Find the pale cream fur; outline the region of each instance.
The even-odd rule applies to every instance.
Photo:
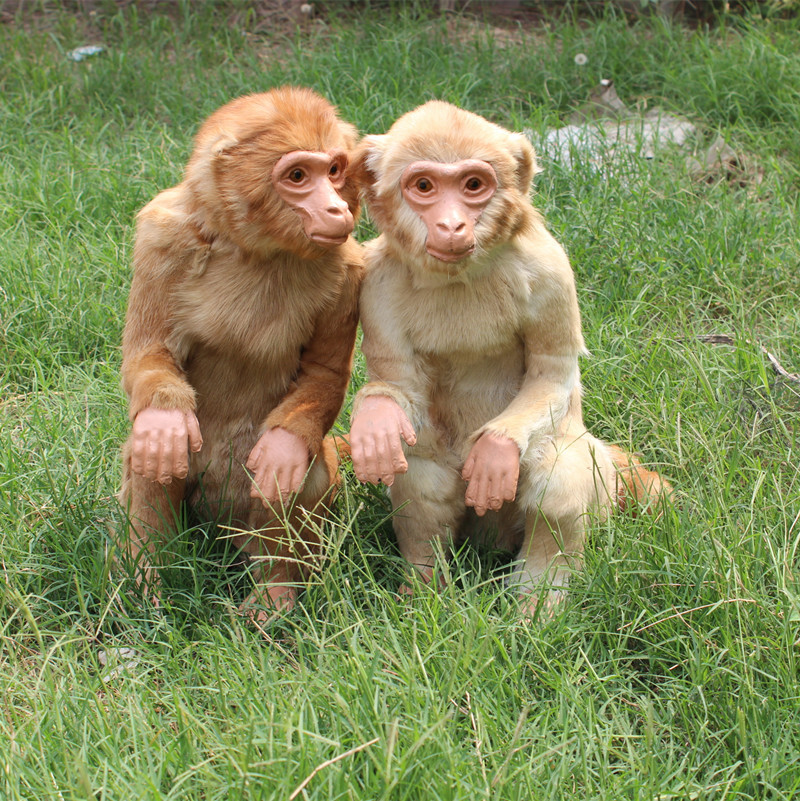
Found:
[[[439,543],[493,527],[501,545],[519,554],[515,580],[528,591],[542,583],[562,587],[582,551],[587,513],[604,516],[623,496],[617,470],[633,459],[593,437],[583,425],[578,359],[585,351],[573,273],[563,249],[550,234],[529,201],[530,182],[536,168],[533,150],[526,140],[468,112],[434,100],[399,119],[386,135],[362,139],[360,162],[368,185],[365,198],[382,235],[366,245],[367,274],[361,291],[360,312],[369,382],[356,396],[354,415],[367,396],[384,395],[394,399],[408,416],[418,436],[415,446],[403,445],[409,465],[407,473],[397,475],[390,491],[395,514],[394,526],[402,554],[428,578]],[[455,265],[439,262],[425,252],[426,227],[403,201],[398,181],[409,163],[419,160],[450,162],[476,158],[490,163],[498,176],[498,189],[475,228],[476,253]],[[511,438],[520,449],[521,473],[515,501],[480,520],[465,505],[465,483],[460,473],[471,446],[485,431]],[[634,495],[668,491],[668,484],[633,461],[633,467],[645,490]],[[555,601],[560,592],[553,589],[548,599]]]

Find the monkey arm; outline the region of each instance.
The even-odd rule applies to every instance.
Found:
[[[175,356],[167,344],[172,334],[170,322],[174,293],[182,278],[182,261],[187,258],[187,248],[198,243],[187,239],[188,232],[182,216],[175,213],[173,207],[176,201],[173,189],[160,195],[140,212],[137,223],[137,235],[134,250],[134,274],[131,286],[122,345],[122,384],[129,398],[129,416],[132,421],[140,411],[148,407],[192,411],[196,408],[195,394]]]
[[[517,444],[521,453],[548,436],[555,433],[569,410],[572,392],[579,383],[579,372],[576,357],[537,355],[528,357],[526,376],[518,393],[503,412],[488,422],[474,433],[470,439],[474,443],[482,435],[488,432],[509,438]]]
[[[390,398],[397,404],[416,430],[427,423],[428,406],[423,377],[411,344],[402,325],[393,315],[393,308],[404,308],[402,303],[396,304],[391,302],[391,296],[399,291],[385,281],[378,268],[367,274],[361,293],[361,323],[363,334],[361,349],[365,358],[369,379],[368,383],[360,389],[354,400],[353,417],[357,415],[364,401],[369,397],[382,396]]]
[[[531,353],[531,345],[541,348],[545,341],[541,335],[525,338],[525,356],[526,372],[521,386],[517,394],[503,411],[475,432],[470,439],[470,448],[462,473],[468,484],[465,501],[480,517],[488,510],[499,510],[504,502],[515,498],[520,466],[520,457],[532,447],[536,447],[546,438],[556,433],[570,409],[570,402],[579,383],[577,352],[563,354]]]
[[[192,250],[180,242],[178,248],[162,242],[162,238],[175,232],[186,233],[181,215],[175,214],[171,203],[162,204],[164,198],[175,200],[175,190],[168,190],[144,209],[139,217],[134,255],[134,276],[131,287],[123,341],[122,384],[129,398],[129,415],[133,423],[130,453],[130,464],[132,472],[167,485],[175,478],[185,478],[189,469],[188,451],[198,452],[202,446],[202,438],[195,412],[195,393],[167,342],[172,334],[170,322],[174,291],[181,278],[181,261]]]
[[[268,430],[278,426],[300,438],[306,444],[310,456],[316,456],[320,451],[323,439],[334,423],[343,403],[350,376],[358,321],[358,291],[362,270],[351,265],[337,307],[323,312],[318,320],[312,339],[302,351],[298,373],[291,390],[267,417],[263,427]]]
[[[546,274],[549,282],[540,281],[537,293],[532,291],[527,320],[521,333],[524,346],[525,371],[522,383],[516,395],[502,412],[475,432],[470,439],[473,444],[486,432],[509,438],[517,444],[521,454],[556,432],[569,411],[574,391],[580,388],[578,356],[585,351],[573,276],[565,257],[556,263],[557,270]]]
[[[408,467],[403,451],[401,439],[409,445],[417,443],[413,419],[418,427],[424,424],[427,407],[424,402],[420,374],[415,361],[413,350],[402,328],[392,316],[391,305],[387,303],[379,271],[367,276],[361,296],[362,350],[365,356],[370,380],[356,395],[351,418],[350,445],[355,474],[360,480],[375,483],[382,481],[387,485],[393,484],[395,474],[406,472]]]

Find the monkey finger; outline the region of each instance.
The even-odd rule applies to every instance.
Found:
[[[401,456],[392,461],[392,471],[393,475],[408,473],[408,464],[406,460],[403,456]]]
[[[144,474],[144,469],[143,460],[140,454],[138,454],[133,450],[131,454],[130,464],[132,473],[136,475],[143,476]]]
[[[183,479],[188,475],[189,467],[189,459],[186,438],[182,433],[174,432],[172,440],[172,463],[170,475]]]
[[[485,488],[485,495],[483,499],[486,510],[497,511],[502,507],[503,501],[496,477],[490,473]]]
[[[368,462],[361,449],[352,449],[351,456],[354,472],[357,479],[362,482],[370,483]]]
[[[355,475],[361,482],[366,480],[364,475],[365,461],[362,448],[358,445],[351,442],[351,459]]]
[[[480,467],[476,453],[475,445],[473,445],[468,454],[461,472],[462,478],[468,481],[474,477],[476,470],[476,466],[479,470]]]
[[[162,447],[159,439],[154,438],[150,438],[147,443],[146,450],[144,454],[144,477],[150,480],[156,480],[161,473],[160,467]]]
[[[399,457],[397,453],[387,453],[379,464],[378,469],[379,478],[388,486],[392,486],[397,473],[403,473],[407,472],[408,466],[400,451]]]
[[[417,440],[416,433],[411,423],[405,413],[400,410],[400,433],[407,445],[411,446],[415,445]]]
[[[376,484],[380,482],[381,476],[376,457],[372,456],[371,458],[365,458],[361,466],[361,470],[359,476],[359,480],[369,483]]]
[[[308,466],[298,465],[295,469],[291,476],[288,489],[290,493],[296,493],[300,492],[305,482]]]
[[[389,447],[389,456],[392,470],[394,474],[407,472],[408,468],[408,464],[403,451],[400,436],[396,434],[389,437],[388,445]],[[412,443],[406,440],[407,444],[411,445]]]
[[[282,494],[281,489],[278,469],[271,465],[265,465],[258,475],[258,484],[261,490],[263,497],[270,503],[275,503],[280,500]]]
[[[191,411],[185,413],[186,422],[189,440],[189,446],[192,452],[198,452],[202,449],[203,441],[198,421],[196,415]]]
[[[396,459],[396,454],[389,436],[385,438],[378,439],[376,446],[375,473],[381,480],[389,486],[393,483],[395,472],[394,466]],[[397,446],[399,447],[399,438]]]
[[[268,479],[267,482],[267,490],[264,495],[269,498],[271,503],[285,503],[291,492],[291,484],[290,477],[285,471],[275,472],[272,482]]]
[[[264,495],[264,488],[265,484],[264,479],[264,472],[262,467],[257,463],[251,466],[251,460],[249,460],[246,466],[251,473],[251,478],[250,497],[262,499]]]
[[[378,483],[379,475],[377,464],[377,457],[374,442],[372,438],[367,437],[360,440],[355,447],[352,453],[353,462],[357,478],[361,481],[374,484]]]
[[[518,485],[518,480],[517,476],[512,478],[507,478],[503,486],[502,501],[514,501],[516,497],[516,493]]]
[[[145,435],[135,435],[133,440],[131,454],[131,470],[138,475],[144,476],[146,469],[146,456],[149,446],[149,438]]]
[[[465,500],[466,505],[472,507],[479,516],[483,516],[487,507],[487,489],[483,475],[479,475],[471,480],[468,485]]]
[[[250,471],[255,472],[259,469],[259,465],[263,455],[264,447],[260,439],[255,445],[248,456],[245,466]]]
[[[156,479],[159,483],[164,484],[171,483],[172,477],[178,475],[176,471],[179,465],[180,458],[179,453],[181,451],[176,452],[173,442],[174,436],[173,434],[173,440],[167,440],[162,442],[159,454],[159,459],[156,471]],[[188,461],[186,469],[188,473]],[[183,447],[185,450],[185,442]]]
[[[484,516],[487,510],[485,506],[476,503],[472,505],[474,510],[477,516],[482,517]]]
[[[390,462],[389,465],[376,466],[376,470],[375,474],[377,477],[376,484],[382,483],[388,486],[392,486],[394,482],[395,472]]]
[[[260,499],[265,507],[271,506],[277,503],[281,497],[280,489],[277,483],[274,472],[271,477],[267,477],[266,472],[255,478],[255,483],[250,495]]]
[[[299,489],[303,479],[305,471],[297,464],[290,464],[286,465],[282,465],[276,475],[276,481],[281,497],[284,501],[292,494],[296,493]]]

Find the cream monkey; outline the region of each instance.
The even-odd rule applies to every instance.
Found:
[[[593,437],[583,424],[578,359],[585,351],[573,273],[566,255],[528,199],[536,164],[533,149],[524,136],[506,131],[479,116],[434,100],[399,118],[386,135],[365,137],[359,147],[356,166],[366,187],[366,202],[381,235],[366,246],[366,273],[359,306],[369,380],[356,397],[349,442],[357,478],[389,485],[394,514],[393,523],[401,553],[429,582],[439,546],[466,536],[495,531],[498,545],[517,554],[514,580],[525,593],[546,585],[546,594],[534,592],[523,601],[530,613],[540,601],[556,603],[582,553],[587,516],[603,517],[629,497],[647,498],[670,492],[668,484],[628,454]]]

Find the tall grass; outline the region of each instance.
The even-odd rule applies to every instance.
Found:
[[[652,21],[632,25],[613,15],[517,30],[421,18],[401,8],[335,17],[305,33],[265,28],[241,7],[183,4],[171,15],[101,7],[93,16],[54,14],[23,17],[0,28],[0,690],[0,799],[280,799],[523,799],[787,799],[800,797],[800,690],[798,683],[800,500],[800,387],[775,373],[761,346],[790,371],[800,371],[799,247],[800,77],[797,22],[729,22],[713,30],[688,30]],[[141,204],[179,179],[200,119],[233,96],[289,82],[308,85],[327,95],[362,132],[383,132],[400,113],[438,96],[536,136],[565,119],[602,77],[611,77],[625,102],[685,114],[700,126],[699,148],[720,134],[764,174],[762,181],[696,183],[679,152],[607,174],[579,161],[570,171],[545,158],[535,200],[574,261],[590,358],[583,362],[586,418],[595,433],[641,452],[674,482],[680,501],[659,518],[620,516],[592,529],[584,570],[575,576],[568,601],[550,622],[523,623],[502,583],[504,559],[489,550],[461,549],[448,568],[455,580],[440,594],[423,588],[406,604],[394,596],[402,568],[393,541],[386,497],[348,477],[331,529],[329,557],[294,611],[262,637],[230,612],[244,587],[240,573],[204,528],[188,530],[181,544],[163,610],[155,610],[109,565],[107,525],[117,519],[118,449],[128,427],[118,378],[120,337],[130,273],[131,219]],[[76,45],[103,43],[105,52],[78,64],[64,57]],[[359,359],[352,386],[365,378]],[[712,333],[733,344],[709,344]]]

